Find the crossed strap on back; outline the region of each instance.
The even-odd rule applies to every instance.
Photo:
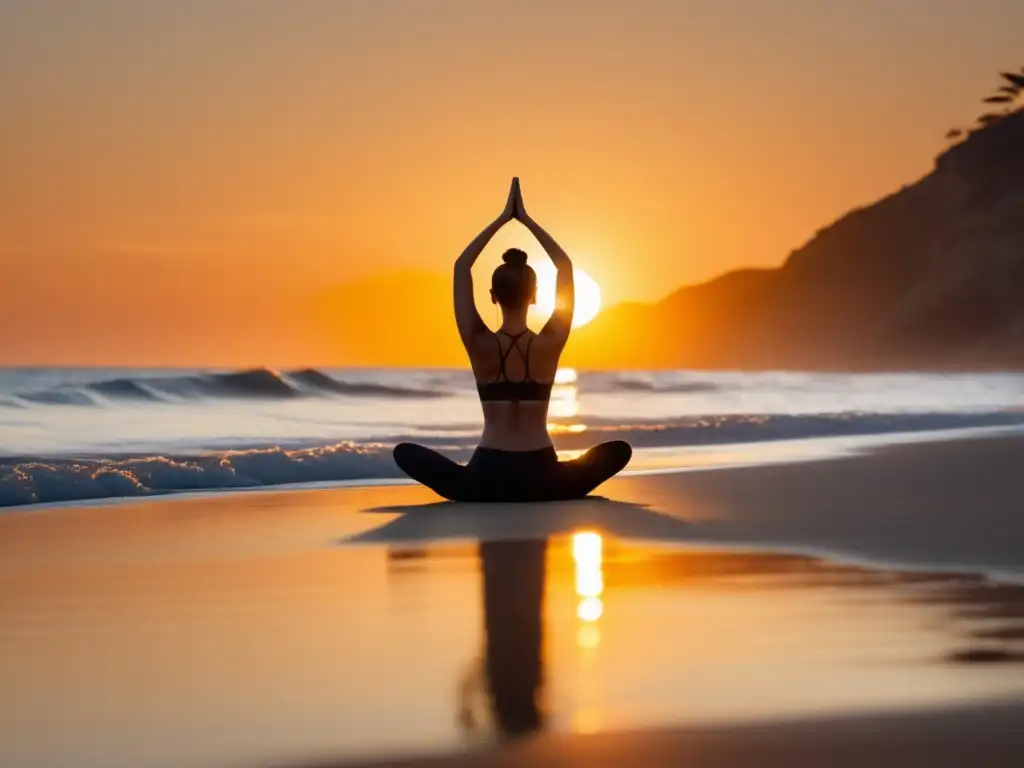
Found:
[[[534,336],[529,337],[525,352],[518,346],[518,340],[529,331],[525,330],[517,334],[512,335],[500,330],[494,334],[499,347],[500,371],[492,383],[497,383],[502,381],[511,383],[532,383],[529,366],[529,354]],[[512,382],[507,375],[506,363],[513,349],[517,351],[523,360],[524,364],[524,377],[516,382]],[[508,348],[503,351],[499,334],[507,336],[512,341]]]

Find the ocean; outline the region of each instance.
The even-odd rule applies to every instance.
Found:
[[[433,447],[459,461],[468,459],[479,436],[483,418],[470,371],[437,369],[157,370],[98,368],[0,368],[0,507],[201,491],[207,492],[301,484],[341,484],[402,481],[389,453],[395,443],[408,439]],[[556,447],[567,456],[601,440],[626,439],[637,449],[628,471],[668,471],[764,459],[774,449],[791,459],[847,445],[970,431],[1024,428],[1024,373],[939,373],[849,374],[790,372],[579,372],[562,369],[551,399],[550,428]]]

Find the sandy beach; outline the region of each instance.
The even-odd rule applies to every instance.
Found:
[[[0,2],[0,339],[0,768],[661,768],[1022,768],[1024,760],[1024,1],[692,0],[685,2],[394,0],[315,2]]]
[[[946,709],[906,714],[774,722],[766,724],[577,736],[555,736],[498,750],[483,751],[476,754],[366,763],[364,768],[504,768],[508,766],[617,766],[626,765],[667,766],[689,765],[701,768],[735,768],[752,765],[780,768],[784,766],[834,766],[838,768],[863,768],[869,766],[926,766],[930,768],[952,768],[956,766],[1008,767],[1019,765],[1024,744],[1019,725],[1024,715],[1024,705],[995,704],[985,707]],[[323,763],[302,768],[330,768]]]
[[[824,460],[690,472],[630,476],[613,479],[596,491],[616,504],[602,505],[586,501],[561,506],[557,515],[550,514],[551,506],[505,505],[500,508],[445,504],[427,509],[427,516],[414,506],[438,502],[429,491],[406,487],[391,489],[381,509],[411,512],[382,530],[364,532],[359,540],[378,541],[471,537],[484,532],[488,537],[562,534],[582,525],[600,525],[616,536],[653,540],[664,539],[806,550],[907,566],[1024,573],[1024,483],[1020,480],[1024,442],[1019,436],[995,436],[976,439],[922,442],[876,448],[857,455]]]
[[[794,765],[1017,765],[1024,751],[1019,724],[1024,695],[1024,530],[1024,439],[1008,436],[893,446],[858,456],[769,466],[621,477],[598,489],[605,498],[560,505],[490,507],[440,504],[426,489],[406,486],[216,494],[107,505],[33,509],[0,515],[0,764],[15,766],[286,766],[412,760],[424,765],[618,765],[627,760],[649,765]],[[523,680],[536,680],[506,720],[536,713],[536,736],[509,749],[493,748],[501,724],[489,710],[479,665],[488,652],[514,671],[513,695]],[[509,546],[478,550],[480,538]]]

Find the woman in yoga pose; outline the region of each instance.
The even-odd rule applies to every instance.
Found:
[[[456,261],[454,272],[454,307],[459,334],[469,356],[483,410],[484,427],[480,443],[467,465],[460,465],[434,451],[410,442],[395,446],[394,460],[407,475],[453,501],[537,501],[581,498],[626,466],[631,457],[631,447],[623,441],[604,442],[571,461],[559,461],[547,430],[548,403],[559,360],[569,335],[574,311],[573,265],[564,250],[525,212],[518,180],[514,179],[504,211],[471,242]],[[499,229],[514,218],[522,222],[540,243],[557,269],[555,311],[538,334],[526,327],[527,310],[536,300],[536,273],[527,264],[527,254],[518,249],[509,249],[492,275],[490,297],[501,310],[502,322],[497,333],[488,330],[475,306],[471,269],[488,242]]]

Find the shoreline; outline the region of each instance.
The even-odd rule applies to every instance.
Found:
[[[931,430],[921,430],[758,440],[745,442],[668,446],[650,446],[634,449],[634,459],[648,457],[648,463],[626,468],[608,482],[634,477],[722,471],[832,461],[866,455],[895,446],[980,440],[1018,435],[1024,436],[1024,425],[999,425]],[[334,491],[388,487],[418,487],[417,483],[408,477],[372,477],[275,484],[157,491],[133,496],[109,496],[53,501],[0,505],[0,515],[19,513],[35,513],[78,508],[93,508],[188,499],[216,499],[225,495],[267,494]],[[741,454],[745,457],[708,462],[701,457],[717,454],[724,456]],[[667,455],[674,463],[658,467],[652,457]],[[37,457],[40,461],[47,458],[63,460],[68,457]]]
[[[996,435],[974,439],[920,442],[879,447],[869,451],[829,460],[733,467],[717,471],[634,474],[613,479],[597,491],[608,498],[547,505],[501,505],[501,515],[492,504],[440,504],[425,488],[416,498],[425,504],[389,506],[375,511],[404,515],[359,538],[368,543],[546,536],[589,525],[616,537],[670,545],[804,553],[873,566],[979,575],[1002,581],[1019,581],[1024,575],[1024,484],[1017,479],[1024,460],[1024,435]]]
[[[615,478],[600,490],[606,498],[528,505],[447,504],[417,485],[165,497],[0,517],[0,578],[9,630],[0,634],[0,660],[8,677],[5,757],[13,764],[62,765],[61,748],[81,765],[130,766],[149,753],[151,765],[317,766],[348,765],[405,766],[618,765],[627,759],[645,765],[830,764],[906,764],[905,755],[934,768],[956,751],[970,765],[981,719],[1020,760],[1022,738],[998,723],[1019,722],[1024,698],[1024,586],[1000,573],[1024,573],[1024,436],[892,445],[838,460]],[[482,734],[459,730],[461,680],[477,666],[487,637],[503,653],[516,648],[529,611],[544,627],[545,708],[551,715],[541,736],[502,751],[462,752]],[[531,558],[517,555],[548,539],[544,600],[524,609]],[[605,542],[599,560],[578,560],[573,534],[595,532]],[[505,656],[525,676],[536,658]],[[59,748],[50,737],[60,723],[70,723]],[[512,554],[485,568],[484,552]],[[969,700],[982,715],[949,710]],[[996,696],[1015,703],[1010,709],[991,703]]]
[[[810,455],[798,460],[665,469],[634,469],[613,478],[596,491],[602,495],[575,502],[532,505],[449,504],[410,480],[392,479],[170,493],[151,496],[96,499],[10,507],[0,511],[0,530],[20,519],[97,513],[120,514],[134,506],[210,504],[213,511],[225,505],[321,502],[326,499],[340,510],[358,513],[349,520],[358,533],[388,522],[401,529],[393,535],[385,533],[378,543],[399,543],[403,534],[415,541],[443,541],[557,534],[557,517],[567,514],[563,532],[571,525],[612,523],[609,533],[659,546],[799,554],[868,567],[979,576],[1006,584],[1024,581],[1024,522],[1012,508],[1024,509],[1024,484],[1015,483],[1014,468],[1024,462],[1024,435],[1001,430],[940,440],[913,435],[899,443],[869,445],[844,454]],[[362,498],[408,499],[414,503],[377,509],[391,514],[358,515]],[[872,532],[860,505],[879,514],[879,525],[897,526],[888,540],[884,531]],[[510,531],[493,527],[495,518],[519,518]],[[439,505],[442,515],[434,511],[429,525],[418,510]],[[605,500],[623,507],[610,511],[595,505]],[[931,537],[941,548],[913,540]],[[936,510],[947,518],[945,526],[935,519]],[[911,509],[919,520],[905,518]],[[827,515],[815,512],[832,506]]]

